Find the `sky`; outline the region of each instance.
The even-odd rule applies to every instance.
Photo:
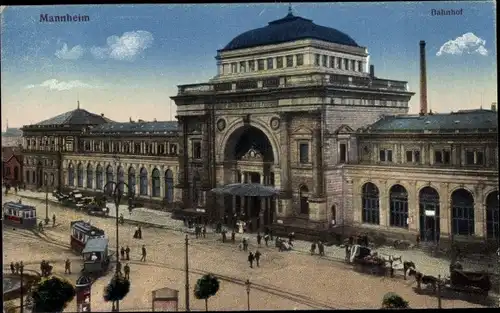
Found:
[[[186,4],[15,6],[1,7],[1,106],[2,126],[8,121],[10,128],[38,122],[76,108],[78,99],[82,108],[95,113],[101,113],[115,121],[126,121],[130,118],[148,120],[169,120],[175,117],[175,106],[169,97],[177,94],[177,85],[205,82],[217,74],[216,52],[238,35],[249,30],[266,26],[268,22],[284,17],[288,11],[289,3],[270,3],[266,4]],[[493,1],[458,2],[338,3],[292,3],[293,14],[312,20],[319,25],[335,28],[349,35],[360,45],[367,48],[377,77],[409,81],[410,91],[417,92],[410,102],[410,113],[417,113],[419,104],[419,40],[426,40],[427,46],[428,104],[433,111],[442,113],[461,109],[488,108],[497,99],[496,46],[495,25],[496,7]],[[89,16],[88,22],[47,23],[40,21],[40,14]],[[432,16],[432,9],[462,10],[459,16]]]

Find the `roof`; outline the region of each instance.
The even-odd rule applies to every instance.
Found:
[[[108,242],[109,242],[108,238],[91,238],[86,242],[85,247],[82,252],[82,253],[86,253],[99,252],[104,251],[108,246]]]
[[[16,158],[20,163],[22,160],[22,152],[19,148],[15,147],[2,147],[2,152],[1,150],[2,155],[2,159],[4,162],[8,162],[12,157],[16,157]]]
[[[93,125],[112,122],[111,120],[101,115],[95,114],[87,111],[83,109],[79,109],[72,110],[35,124],[36,125]]]
[[[80,221],[72,221],[71,223],[71,227],[79,230],[87,234],[94,236],[102,236],[105,234],[104,230],[94,226],[89,223],[82,220],[78,220]]]
[[[7,207],[11,209],[16,209],[20,211],[27,210],[35,210],[35,207],[33,206],[26,205],[14,202],[7,202],[3,205],[5,206],[9,206]]]
[[[103,124],[93,127],[90,131],[91,134],[116,133],[160,133],[177,132],[178,128],[178,121],[141,121],[137,122],[118,123],[116,122]]]
[[[245,32],[236,37],[220,51],[234,50],[253,47],[294,41],[302,39],[315,39],[338,44],[350,46],[359,47],[357,43],[350,37],[346,34],[340,31],[335,29],[314,24],[311,20],[296,16],[291,13],[281,19],[270,22],[267,26]]]
[[[4,137],[15,137],[22,136],[22,130],[18,128],[7,128],[6,131],[1,133],[1,136]]]
[[[370,132],[423,132],[428,130],[432,131],[459,130],[489,130],[498,128],[498,116],[496,111],[480,109],[478,110],[466,110],[443,114],[436,114],[420,116],[388,116],[384,117],[375,123],[369,126],[366,130]]]

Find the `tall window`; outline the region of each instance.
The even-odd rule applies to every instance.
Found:
[[[117,179],[118,187],[122,195],[123,195],[124,191],[125,184],[124,170],[122,166],[118,166],[117,171]]]
[[[263,59],[259,59],[258,61],[257,59],[257,63],[258,69],[259,71],[264,70],[264,61]]]
[[[199,141],[193,141],[192,154],[194,159],[200,159],[202,158],[201,147],[201,142]]]
[[[136,180],[136,176],[135,169],[132,167],[130,167],[128,171],[128,180],[129,192],[131,192],[134,194],[135,194]]]
[[[309,144],[307,143],[299,143],[299,161],[301,164],[305,164],[309,163]]]
[[[340,144],[339,153],[339,158],[340,163],[345,163],[347,160],[347,145],[345,144]]]
[[[273,69],[273,58],[267,58],[267,69],[269,70]]]
[[[379,158],[380,162],[392,162],[392,150],[388,149],[383,149],[379,151]]]
[[[173,202],[174,186],[173,173],[169,168],[165,173],[165,198],[168,204]]]
[[[358,72],[363,72],[363,63],[362,62],[358,62]]]
[[[92,164],[88,164],[87,169],[87,184],[86,184],[88,189],[92,189],[93,187],[93,169],[91,165]]]
[[[231,63],[231,73],[237,73],[237,63]]]
[[[500,239],[500,217],[498,191],[495,191],[488,194],[486,198],[486,237],[489,239]]]
[[[249,63],[249,71],[255,71],[255,62],[254,60],[250,60]]]
[[[77,187],[82,188],[83,188],[83,174],[84,176],[83,169],[83,164],[81,163],[80,162],[77,166]]]
[[[379,192],[378,188],[374,184],[369,182],[363,185],[362,190],[362,221],[363,223],[379,225]]]
[[[335,67],[336,69],[340,69],[341,59],[342,58],[336,57],[335,58]]]
[[[348,68],[349,60],[344,58],[343,61],[344,62],[343,67],[344,70],[348,70]]]
[[[435,150],[434,153],[434,163],[436,164],[445,165],[449,165],[451,162],[451,154],[449,150]]]
[[[416,150],[410,150],[406,151],[406,162],[409,163],[419,163],[420,161],[420,151]]]
[[[300,206],[300,214],[308,215],[309,213],[309,200],[308,202],[309,195],[309,191],[307,187],[308,186],[302,185],[299,190]]]
[[[327,63],[328,59],[328,56],[324,55],[322,55],[322,65],[323,67],[327,67],[328,65],[328,61]]]
[[[112,184],[108,184],[108,183],[113,181],[114,180],[113,167],[110,165],[108,165],[106,169],[106,192],[111,195],[115,186]]]
[[[246,62],[244,61],[239,63],[240,65],[240,72],[244,73],[245,71],[246,73]]]
[[[293,67],[293,56],[291,55],[287,56],[286,57],[286,66],[289,67]]]
[[[144,195],[143,196],[148,194],[148,174],[146,168],[142,167],[140,171],[140,195]]]
[[[304,63],[304,55],[302,54],[297,54],[296,57],[297,62],[297,66],[302,66]]]
[[[193,175],[192,182],[192,197],[193,205],[195,206],[199,206],[200,198],[201,189],[200,191],[201,185],[201,181],[199,173],[196,170]]]
[[[74,187],[74,167],[72,163],[70,163],[68,167],[68,186],[73,187]]]
[[[177,145],[173,144],[171,144],[170,147],[170,154],[175,155],[177,154]]]
[[[353,71],[355,71],[355,61],[354,60],[350,60],[350,68],[349,69]]]
[[[315,66],[319,66],[320,64],[320,60],[321,56],[319,54],[315,54],[315,59],[314,64]]]
[[[464,189],[458,189],[452,193],[451,199],[452,205],[452,234],[457,235],[470,236],[474,234],[474,199],[471,193]]]
[[[408,227],[407,221],[408,217],[408,194],[406,190],[403,186],[399,185],[394,185],[390,190],[390,226],[406,228]]]
[[[329,66],[330,68],[334,68],[335,66],[335,61],[336,57],[332,56],[330,58],[330,62]]]
[[[103,174],[103,169],[101,165],[99,164],[98,163],[96,170],[96,189],[100,190],[101,189],[103,188],[104,177]]]
[[[279,56],[281,57],[277,57],[277,68],[283,68],[283,57]]]
[[[160,173],[158,169],[156,168],[155,168],[152,173],[152,196],[155,197],[160,197],[161,192],[160,185]]]

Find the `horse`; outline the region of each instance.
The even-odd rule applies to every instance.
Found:
[[[425,275],[420,272],[417,272],[414,268],[410,268],[408,272],[409,277],[410,276],[414,276],[416,278],[417,284],[417,288],[421,290],[421,285],[422,283],[426,285],[427,286],[432,286],[433,288],[434,294],[437,290],[437,286],[439,282],[438,278],[435,277],[431,275]]]
[[[405,281],[407,276],[411,276],[409,272],[411,270],[415,271],[416,270],[416,266],[414,262],[410,261],[407,261],[403,262],[404,280],[405,278]]]

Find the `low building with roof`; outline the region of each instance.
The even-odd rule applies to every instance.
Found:
[[[2,147],[2,179],[4,184],[8,184],[11,186],[20,186],[23,182],[22,178],[23,160],[23,156],[22,151],[20,147]]]
[[[22,145],[22,131],[18,128],[9,128],[7,124],[6,131],[1,133],[2,143],[2,147],[17,147],[21,145]]]

